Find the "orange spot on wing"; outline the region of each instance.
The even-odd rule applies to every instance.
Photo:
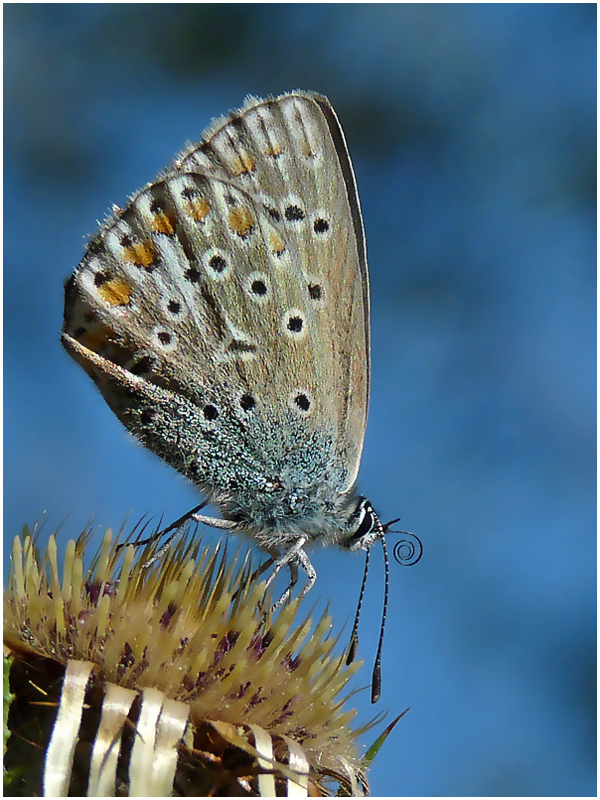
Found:
[[[156,232],[164,234],[168,236],[173,236],[175,232],[176,220],[175,214],[171,211],[161,210],[154,214],[153,225]]]
[[[127,282],[121,279],[115,278],[101,284],[98,288],[98,293],[107,304],[111,306],[124,306],[129,304],[131,298],[132,288]]]
[[[242,237],[244,237],[250,233],[254,226],[254,217],[248,209],[243,207],[238,207],[231,210],[229,214],[229,225],[232,231]]]
[[[211,207],[209,200],[204,198],[193,198],[187,201],[187,213],[196,221],[203,221],[209,212]]]
[[[279,144],[275,144],[265,149],[265,155],[269,157],[277,157],[283,153],[283,149]]]
[[[256,165],[256,161],[253,156],[246,152],[241,153],[236,155],[231,159],[229,164],[231,172],[236,176],[253,171]]]
[[[274,231],[270,231],[268,235],[268,240],[271,250],[277,254],[283,253],[285,249],[285,245],[279,234]]]
[[[82,336],[77,338],[85,348],[96,353],[100,353],[102,346],[113,339],[115,335],[114,331],[108,326],[102,325],[90,331],[86,331]]]
[[[128,245],[125,249],[125,258],[133,263],[137,266],[148,267],[155,263],[156,251],[154,245],[151,241],[146,241],[146,242]]]

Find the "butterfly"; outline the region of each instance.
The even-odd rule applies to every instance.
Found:
[[[269,555],[270,581],[287,564],[292,579],[280,602],[288,598],[302,568],[308,577],[300,595],[308,593],[317,576],[305,549],[316,542],[352,551],[368,550],[387,531],[368,499],[358,493],[356,486],[367,421],[370,374],[369,283],[365,237],[356,181],[342,128],[328,99],[316,93],[296,90],[272,99],[249,98],[242,109],[214,122],[197,144],[190,145],[157,179],[132,196],[124,209],[117,208],[89,243],[80,264],[66,284],[62,345],[93,379],[107,403],[129,432],[198,487],[206,501],[220,508],[221,519],[196,513],[194,518],[208,525],[249,536]]]

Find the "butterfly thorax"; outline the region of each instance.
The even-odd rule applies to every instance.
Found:
[[[357,502],[355,492],[335,496],[330,485],[324,481],[320,484],[310,485],[301,489],[293,488],[278,478],[267,481],[264,490],[252,493],[241,490],[220,506],[223,516],[236,522],[236,528],[254,538],[261,547],[270,551],[289,547],[301,537],[307,537],[309,541],[319,541],[325,544],[340,544],[347,535],[348,524],[355,510]]]

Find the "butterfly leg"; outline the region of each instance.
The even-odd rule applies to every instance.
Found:
[[[273,571],[267,581],[266,588],[270,585],[282,567],[291,562],[297,562],[299,552],[303,552],[302,549],[307,540],[306,537],[300,537],[286,552],[275,561]]]
[[[276,576],[283,566],[289,565],[291,577],[290,585],[275,604],[273,610],[283,604],[289,597],[298,577],[298,562],[302,563],[299,553],[304,553],[302,549],[307,540],[306,537],[300,537],[287,551],[274,562],[273,570],[266,583],[266,589],[272,583]]]
[[[316,581],[317,573],[305,552],[302,548],[295,545],[292,549],[294,552],[287,562],[290,570],[290,584],[274,605],[272,610],[275,610],[289,600],[294,587],[298,579],[299,565],[305,570],[307,578],[307,582],[298,596],[298,600],[301,600],[311,589]],[[280,561],[290,555],[289,550]],[[273,579],[276,573],[274,573],[269,580],[269,582]],[[279,561],[274,565],[278,568]]]
[[[317,573],[304,550],[300,550],[297,555],[297,562],[302,566],[306,573],[307,577],[307,582],[300,593],[298,599],[301,600],[312,589],[317,577]]]
[[[288,566],[290,571],[290,583],[278,600],[273,604],[271,611],[273,612],[286,603],[291,597],[292,592],[298,580],[298,560],[294,560],[289,562]]]
[[[299,601],[306,596],[313,586],[316,580],[317,573],[305,552],[303,549],[299,550],[294,559],[289,563],[290,575],[290,583],[288,587],[279,599],[274,605],[272,611],[285,603],[289,599],[298,579],[298,565],[302,566],[306,573],[307,577],[307,582],[299,594],[297,599]]]
[[[158,560],[167,550],[169,545],[175,537],[181,534],[184,523],[190,519],[194,519],[194,514],[208,503],[204,502],[185,514],[173,523],[163,530],[158,531],[146,539],[133,542],[134,547],[139,547],[151,544],[159,539],[166,534],[170,534],[163,544],[143,565],[143,569],[145,569]],[[117,546],[116,550],[119,551],[126,543],[122,543]]]
[[[273,570],[266,583],[266,590],[283,566],[287,564],[290,570],[290,584],[273,606],[272,612],[289,600],[294,587],[298,580],[298,567],[301,566],[305,570],[307,577],[307,582],[299,595],[299,599],[303,598],[313,586],[316,580],[317,574],[303,548],[307,540],[306,537],[300,537],[290,549],[277,559],[271,557],[258,568],[252,577],[253,580],[259,577],[267,569],[273,565]],[[190,514],[194,520],[218,529],[229,530],[235,527],[235,522],[207,516],[195,513]]]
[[[171,533],[160,548],[143,566],[144,570],[159,559],[166,551],[171,542],[176,536],[180,534],[180,530],[184,523],[190,519],[218,528],[227,530],[234,527],[235,523],[217,518],[210,517],[196,513],[209,503],[205,501],[185,514],[165,529],[144,540],[135,543],[135,547],[148,544],[168,533]],[[118,545],[118,549],[124,545]]]
[[[224,530],[232,530],[236,525],[234,521],[202,515],[203,514],[192,513],[192,518],[196,521],[208,525],[208,526]]]

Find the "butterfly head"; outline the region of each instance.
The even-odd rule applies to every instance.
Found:
[[[349,518],[348,523],[347,531],[340,543],[342,547],[355,552],[361,550],[369,549],[372,544],[377,540],[383,538],[385,533],[385,529],[379,518],[368,499],[364,497],[359,497],[354,510]]]

